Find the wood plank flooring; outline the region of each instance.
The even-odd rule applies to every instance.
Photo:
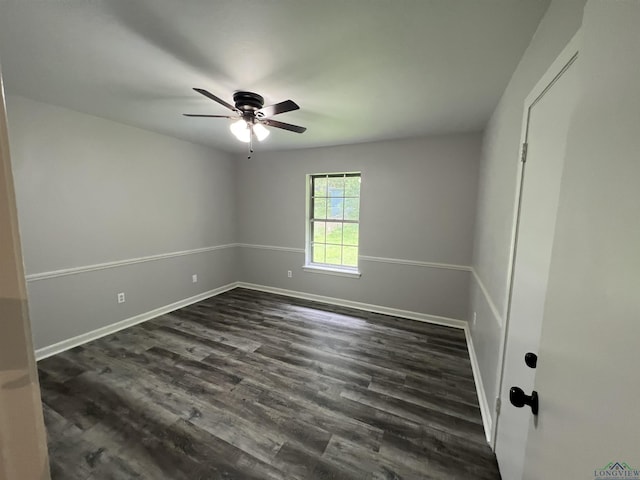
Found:
[[[459,330],[243,289],[237,289],[38,362],[53,478],[62,480],[135,479],[163,480],[232,479],[500,479],[495,458],[486,444],[463,331]]]

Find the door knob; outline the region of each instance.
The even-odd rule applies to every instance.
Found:
[[[534,415],[538,414],[539,401],[537,392],[534,390],[531,395],[526,395],[522,389],[518,387],[511,387],[509,394],[510,401],[512,405],[518,408],[521,408],[525,405],[529,405]]]
[[[538,358],[537,355],[531,352],[529,352],[525,354],[525,362],[527,366],[533,369],[537,368],[537,362]]]

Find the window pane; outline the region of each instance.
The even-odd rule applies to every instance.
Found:
[[[358,248],[354,247],[345,246],[343,249],[343,265],[348,266],[356,267],[358,264]]]
[[[312,247],[312,254],[313,262],[316,263],[325,263],[325,245],[321,244],[313,244]]]
[[[359,198],[348,198],[344,200],[345,204],[344,213],[344,220],[359,220]]]
[[[328,190],[329,196],[334,197],[340,197],[344,196],[344,177],[330,177],[328,183]]]
[[[342,242],[342,234],[343,226],[341,223],[333,222],[326,222],[326,243],[341,244]]]
[[[313,195],[316,196],[327,197],[327,177],[314,177],[313,182],[313,189],[314,191]]]
[[[341,220],[343,218],[344,198],[328,198],[328,209],[327,214],[328,218]]]
[[[342,255],[342,247],[338,245],[326,245],[326,258],[325,263],[330,264],[337,265],[341,265],[342,261],[341,257]]]
[[[312,201],[314,202],[313,208],[314,206],[313,217],[315,219],[327,219],[326,211],[327,203],[327,198],[316,198]]]
[[[361,183],[360,176],[348,176],[345,180],[345,196],[360,197],[360,185]]]
[[[325,243],[325,236],[326,226],[325,222],[319,222],[317,221],[312,223],[313,233],[313,242]]]
[[[341,242],[345,245],[350,245],[357,246],[358,244],[359,224],[343,224],[343,242]]]

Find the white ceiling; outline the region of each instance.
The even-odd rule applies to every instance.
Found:
[[[297,148],[446,133],[482,130],[531,38],[550,0],[38,0],[0,0],[0,56],[7,92],[66,107],[228,151],[241,152],[245,147],[231,136],[226,119],[185,118],[182,113],[228,114],[228,110],[191,90],[193,86],[206,89],[231,103],[234,90],[250,90],[264,95],[267,105],[292,98],[302,109],[275,117],[279,120],[308,127],[303,135],[272,129],[272,134],[258,149]]]

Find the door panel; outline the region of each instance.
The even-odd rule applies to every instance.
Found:
[[[504,480],[518,480],[522,478],[528,431],[534,417],[529,407],[516,408],[509,403],[509,389],[514,386],[522,388],[529,395],[534,388],[535,370],[526,366],[524,359],[526,352],[538,353],[543,313],[545,302],[565,151],[566,138],[578,88],[576,56],[569,63],[562,65],[553,80],[529,106],[526,128],[527,156],[522,168],[521,191],[507,335],[502,385],[500,395],[502,405],[497,428],[496,453]]]
[[[640,384],[638,371],[640,360],[640,66],[638,59],[640,48],[640,1],[592,1],[587,3],[582,29],[584,48],[580,55],[581,92],[570,129],[540,346],[540,361],[536,382],[541,395],[541,410],[537,427],[529,431],[524,477],[528,479],[640,479]]]

